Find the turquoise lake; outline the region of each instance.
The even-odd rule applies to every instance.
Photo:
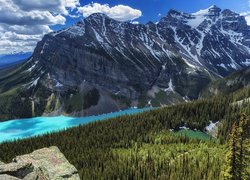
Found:
[[[94,116],[82,117],[76,117],[61,116],[51,117],[39,117],[24,119],[11,120],[3,122],[0,123],[0,142],[9,141],[16,139],[21,139],[44,134],[50,132],[63,130],[72,127],[82,124],[84,124],[100,120],[105,120],[111,118],[120,116],[125,115],[130,115],[150,110],[153,108],[146,108],[140,109],[132,108],[134,109],[129,109],[111,113]]]

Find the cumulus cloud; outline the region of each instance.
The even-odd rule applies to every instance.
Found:
[[[60,13],[65,15],[69,15],[68,14],[67,8],[74,9],[78,6],[80,5],[80,4],[79,0],[32,0],[13,0],[13,2],[23,10],[27,11],[36,10],[50,11],[56,13]]]
[[[12,53],[13,52],[21,52],[21,51],[25,52],[29,52],[33,49],[37,42],[38,41],[17,41],[5,40],[1,40],[0,43],[0,52],[2,52],[2,54]]]
[[[72,10],[78,7],[79,5],[80,7],[80,3],[79,0],[65,0],[64,3],[65,3],[65,7],[67,7],[71,9]]]
[[[37,9],[29,10],[25,11],[19,8],[21,3],[20,1],[19,5],[17,5],[13,2],[16,0],[0,0],[0,15],[1,13],[0,19],[0,23],[3,23],[11,25],[25,25],[44,24],[64,24],[66,20],[61,14],[54,15],[49,11],[45,11]]]
[[[119,21],[130,21],[139,18],[142,14],[142,12],[140,10],[131,8],[131,7],[123,5],[119,5],[111,7],[107,4],[92,3],[81,7],[78,7],[78,11],[85,17],[87,17],[90,15],[94,13],[103,13],[112,18]]]
[[[80,5],[79,0],[15,0],[0,0],[0,54],[5,54],[10,53],[13,51],[32,51],[38,41],[42,38],[45,33],[51,32],[50,25],[65,24],[66,20],[65,16],[71,16],[70,12],[76,9]]]
[[[241,16],[245,16],[245,19],[248,25],[250,25],[250,11],[248,11],[240,13]],[[248,0],[248,5],[250,8],[250,0]]]
[[[240,13],[241,16],[245,16],[245,19],[248,25],[250,25],[250,11],[246,12],[244,12]]]
[[[50,26],[44,25],[31,25],[33,26],[27,25],[10,25],[12,26],[2,24],[1,26],[0,24],[0,28],[1,27],[7,32],[9,31],[18,33],[19,34],[30,35],[43,34],[48,33],[52,31],[49,27]],[[1,33],[1,29],[0,31]]]
[[[250,14],[247,16],[245,16],[246,22],[247,20],[247,25],[249,25],[250,27]]]
[[[49,11],[55,12],[57,13],[68,14],[68,13],[64,6],[62,1],[54,0],[20,0],[12,0],[14,4],[18,6],[21,10],[28,11],[38,10]]]

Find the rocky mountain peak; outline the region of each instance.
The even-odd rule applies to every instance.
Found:
[[[182,15],[184,13],[175,9],[170,9],[167,14],[168,15]]]
[[[105,19],[103,18],[108,19],[112,19],[110,17],[103,13],[94,13],[92,14],[85,18],[85,19],[89,21],[90,20]]]
[[[222,10],[218,7],[214,5],[210,7],[209,8],[200,10],[194,13],[192,13],[192,15],[197,16],[219,16],[221,11]]]
[[[220,15],[221,9],[215,5],[214,5],[208,8],[208,14],[211,15],[217,16]]]
[[[232,11],[228,9],[224,9],[222,12],[222,15],[225,16],[234,16],[238,17],[239,15],[239,14]]]
[[[179,19],[187,18],[191,15],[190,14],[176,10],[177,9],[170,9],[168,12],[166,17],[168,18]]]

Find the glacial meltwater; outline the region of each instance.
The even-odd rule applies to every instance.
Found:
[[[130,115],[150,110],[153,108],[145,108],[141,109],[133,108],[134,109],[129,109],[111,113],[94,116],[82,117],[77,118],[75,117],[59,116],[53,117],[39,117],[24,119],[11,120],[3,122],[0,123],[0,142],[9,141],[16,139],[21,139],[44,134],[50,132],[58,131],[66,129],[71,127],[96,121],[103,120],[124,115]]]

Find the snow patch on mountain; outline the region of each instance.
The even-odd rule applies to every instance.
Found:
[[[172,82],[172,80],[171,78],[168,84],[168,88],[165,89],[165,92],[174,92],[174,86]]]
[[[219,66],[225,69],[225,70],[229,70],[228,69],[225,65],[226,64],[221,63],[221,64],[216,65]]]
[[[241,63],[247,66],[250,66],[250,59],[246,59],[246,61],[244,62]]]
[[[104,44],[104,40],[103,39],[97,32],[93,27],[92,29],[95,35],[97,41],[102,44],[103,42]]]
[[[186,24],[193,28],[197,28],[205,19],[205,17],[203,16],[192,16],[192,18],[188,20]]]
[[[192,13],[192,15],[197,16],[203,16],[208,15],[209,11],[209,9],[213,8],[215,6],[212,6],[206,9],[202,9],[194,13]]]
[[[35,63],[34,61],[34,64],[26,71],[30,72],[34,69],[38,62],[37,60]]]

